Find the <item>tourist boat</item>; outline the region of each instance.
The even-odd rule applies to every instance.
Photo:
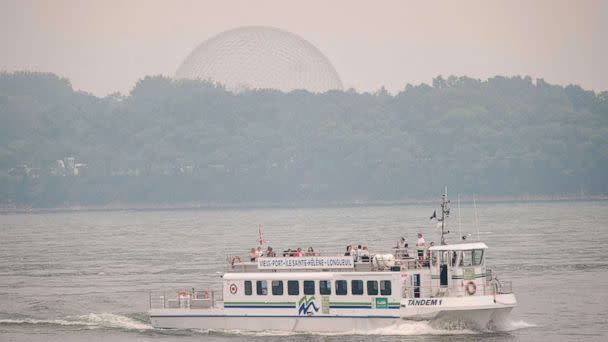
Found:
[[[397,324],[403,320],[411,319],[441,321],[457,321],[471,328],[486,329],[502,321],[517,303],[509,281],[498,281],[495,273],[486,265],[487,247],[483,242],[446,243],[446,220],[449,215],[449,201],[444,193],[441,205],[441,217],[437,219],[441,229],[441,245],[428,247],[396,248],[386,254],[346,255],[318,254],[300,257],[260,257],[254,262],[236,255],[229,258],[228,271],[221,276],[221,292],[194,289],[150,295],[150,319],[153,327],[168,328],[256,331],[331,332],[367,332]]]

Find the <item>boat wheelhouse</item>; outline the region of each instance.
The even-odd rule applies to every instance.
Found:
[[[499,281],[493,271],[486,266],[487,246],[481,242],[474,242],[427,247],[395,248],[389,253],[370,253],[366,255],[339,255],[324,253],[300,257],[262,257],[250,262],[235,256],[229,257],[229,271],[221,276],[222,289],[220,294],[203,290],[182,290],[170,295],[150,295],[150,318],[154,327],[232,330],[279,330],[309,332],[352,332],[373,330],[396,324],[403,319],[416,319],[457,320],[471,323],[474,327],[483,329],[502,320],[517,303],[509,282]]]

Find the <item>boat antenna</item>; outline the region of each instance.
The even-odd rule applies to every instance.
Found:
[[[447,185],[444,190],[444,194],[442,195],[441,210],[442,208],[441,221],[441,245],[446,245],[445,236],[447,234],[450,232],[445,230],[445,220],[449,217],[450,211],[449,205],[450,201],[447,198]]]
[[[480,236],[478,224],[478,218],[476,202],[475,195],[473,195],[474,213],[475,222],[475,226],[477,231],[477,240],[480,241]]]
[[[458,192],[457,196],[458,208],[458,222],[459,236],[461,240],[462,238],[461,223],[461,219],[460,202],[460,195]]]

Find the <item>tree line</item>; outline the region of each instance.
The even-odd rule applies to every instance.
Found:
[[[49,73],[14,72],[0,75],[0,206],[54,207],[116,203],[159,204],[199,203],[265,203],[394,201],[433,197],[446,185],[454,192],[501,197],[578,195],[608,195],[608,92],[587,91],[576,85],[561,86],[528,77],[495,77],[484,80],[462,77],[436,77],[431,84],[408,85],[394,96],[383,88],[375,92],[335,91],[317,94],[301,90],[285,93],[274,90],[249,90],[233,93],[216,84],[198,81],[178,81],[157,75],[140,80],[128,95],[112,94],[102,98],[74,90],[68,80]],[[80,164],[77,176],[69,169],[67,157]]]

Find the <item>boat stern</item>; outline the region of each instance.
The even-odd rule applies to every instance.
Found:
[[[402,298],[400,308],[400,316],[404,319],[422,319],[448,323],[458,322],[475,329],[487,329],[500,324],[509,313],[518,303],[513,293],[506,294],[471,296],[427,298]]]

